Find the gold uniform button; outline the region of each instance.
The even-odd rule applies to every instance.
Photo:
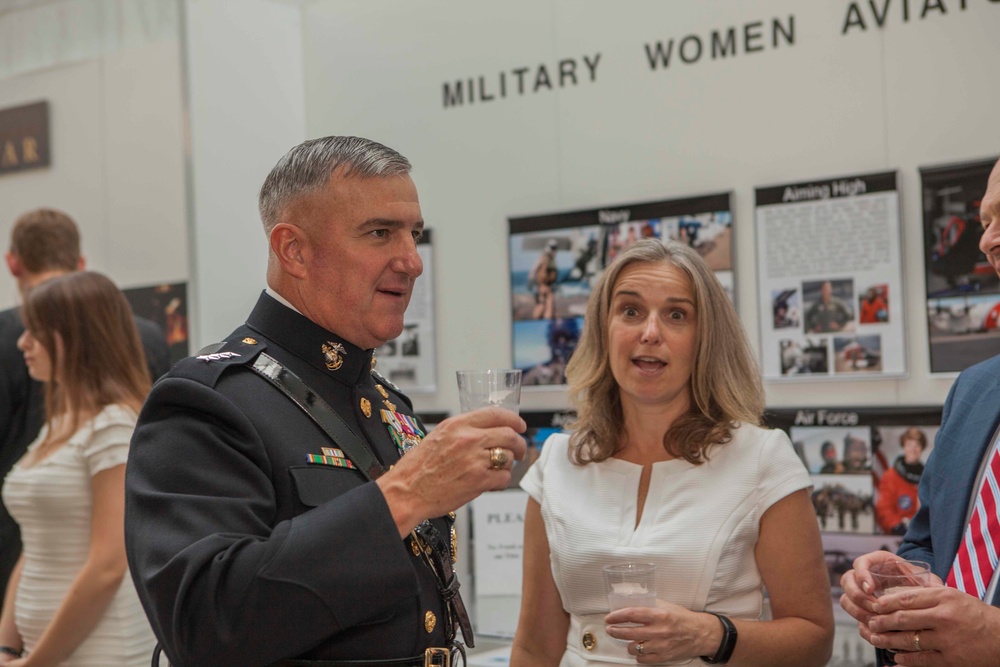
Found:
[[[593,651],[596,647],[596,639],[592,633],[587,632],[582,635],[582,646],[588,651]]]
[[[245,344],[252,345],[256,345],[257,343],[256,339],[255,339],[251,337],[246,337],[241,340]]]
[[[437,620],[435,614],[430,611],[426,611],[424,619],[424,626],[427,633],[431,633],[434,629],[436,625]]]

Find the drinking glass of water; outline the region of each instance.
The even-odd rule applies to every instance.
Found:
[[[518,413],[521,387],[521,369],[489,369],[487,370],[461,370],[456,372],[462,413],[485,407],[497,407]]]
[[[656,607],[655,572],[656,567],[654,563],[639,562],[623,562],[604,566],[606,589],[610,611],[631,607]],[[622,623],[622,627],[634,627],[640,624]]]
[[[913,587],[927,587],[932,585],[929,564],[923,561],[907,560],[900,560],[878,563],[872,566],[870,570],[874,583],[873,596],[877,598]],[[893,665],[897,664],[892,656],[901,651],[890,649],[875,649],[885,665]]]

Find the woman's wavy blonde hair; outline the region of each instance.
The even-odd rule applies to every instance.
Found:
[[[582,336],[566,370],[570,399],[577,412],[577,418],[571,425],[571,457],[578,464],[602,461],[614,455],[623,445],[624,420],[618,385],[612,374],[609,359],[608,328],[611,299],[618,277],[625,268],[636,263],[666,264],[682,270],[688,277],[692,286],[697,318],[697,343],[690,388],[692,399],[690,412],[672,423],[664,436],[664,447],[669,453],[697,465],[707,460],[709,447],[727,443],[739,421],[760,425],[765,404],[763,387],[757,365],[733,304],[709,267],[696,251],[680,243],[651,238],[640,240],[623,252],[604,271],[591,293]]]

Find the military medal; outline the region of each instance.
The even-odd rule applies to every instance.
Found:
[[[389,410],[382,409],[380,413],[382,420],[386,425],[393,441],[402,456],[410,449],[421,441],[425,434],[416,421],[414,417]]]

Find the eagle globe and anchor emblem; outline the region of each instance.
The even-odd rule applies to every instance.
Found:
[[[324,357],[326,368],[332,371],[339,369],[343,363],[343,356],[346,356],[346,350],[342,344],[329,341],[321,346]]]

